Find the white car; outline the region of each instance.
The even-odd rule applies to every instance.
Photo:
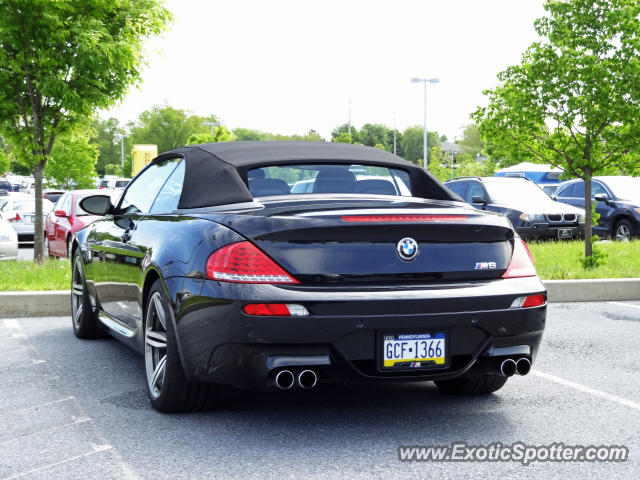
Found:
[[[130,178],[124,178],[112,176],[105,176],[100,182],[98,188],[103,189],[103,188],[110,189],[117,189],[121,190],[125,188],[131,180]]]
[[[0,213],[10,224],[18,235],[18,239],[20,243],[33,243],[34,238],[35,199],[31,196],[20,194],[11,195],[0,197]],[[54,204],[48,200],[42,199],[43,229],[48,213],[53,209]]]
[[[0,212],[0,260],[13,260],[17,259],[18,251],[18,240],[17,233]]]

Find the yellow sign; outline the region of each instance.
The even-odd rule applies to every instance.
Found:
[[[138,144],[133,146],[132,153],[133,162],[132,163],[132,176],[135,176],[143,168],[156,157],[158,156],[158,150],[157,145],[145,144]]]

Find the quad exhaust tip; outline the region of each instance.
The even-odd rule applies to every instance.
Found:
[[[506,359],[501,363],[500,370],[503,376],[508,377],[510,377],[514,375],[517,371],[517,366],[516,362],[512,359]]]
[[[297,381],[299,386],[304,389],[310,389],[316,386],[318,378],[315,372],[311,370],[302,370],[298,375]]]
[[[520,358],[516,363],[516,373],[523,376],[528,374],[530,372],[531,368],[531,363],[529,359],[527,358]]]
[[[295,380],[295,376],[291,371],[287,370],[282,370],[276,374],[275,379],[275,385],[279,388],[283,390],[287,390],[294,386]]]

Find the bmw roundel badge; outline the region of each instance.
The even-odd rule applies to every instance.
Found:
[[[418,243],[414,239],[406,237],[399,241],[397,245],[397,252],[399,256],[402,260],[409,261],[413,260],[417,256],[418,252]]]

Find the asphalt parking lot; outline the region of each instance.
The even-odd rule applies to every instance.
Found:
[[[172,416],[156,413],[149,405],[144,392],[143,359],[114,340],[80,341],[73,337],[69,318],[0,319],[0,479],[19,478],[281,478],[512,478],[640,478],[640,354],[640,302],[551,304],[542,350],[530,376],[512,378],[502,390],[486,398],[454,398],[440,395],[431,383],[378,386],[323,386],[307,392],[254,393],[225,390],[221,407],[214,411]],[[536,463],[526,466],[516,463],[407,463],[398,461],[398,445],[445,445],[459,441],[477,444],[524,442],[541,446],[560,441],[568,445],[626,445],[630,450],[629,461],[621,463]]]

